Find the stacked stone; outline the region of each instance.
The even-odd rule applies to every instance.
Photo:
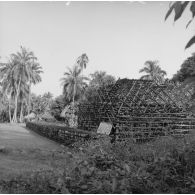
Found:
[[[98,138],[98,135],[95,133],[87,131],[85,131],[73,128],[67,127],[63,125],[53,123],[39,122],[27,122],[26,125],[27,128],[39,134],[64,145],[66,145],[68,146],[78,141],[84,141]]]
[[[154,137],[177,133],[177,131],[185,133],[194,128],[195,126],[195,122],[194,118],[189,118],[185,109],[183,109],[181,101],[177,100],[178,95],[171,94],[171,90],[167,86],[154,84],[152,81],[136,80],[121,79],[116,82],[116,84],[108,86],[99,90],[99,100],[89,104],[84,103],[79,106],[79,115],[78,120],[79,128],[91,131],[96,131],[100,123],[100,122],[107,121],[117,125],[118,137],[120,138],[132,137],[137,140],[141,140],[143,139],[148,140]]]
[[[100,106],[100,104],[96,103],[91,104],[93,103],[88,104],[87,103],[79,105],[78,125],[78,128],[90,131],[96,131],[99,125],[101,118],[99,110]]]

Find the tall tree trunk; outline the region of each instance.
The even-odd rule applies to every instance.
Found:
[[[73,93],[73,106],[75,103],[75,88],[76,88],[74,84]]]
[[[24,122],[23,121],[23,100],[21,104],[20,117],[20,123]]]
[[[17,105],[18,99],[17,101],[18,98],[16,93],[15,102],[15,106],[13,115],[12,122],[17,122]]]
[[[9,118],[10,124],[12,122],[11,113],[11,100],[9,98],[9,102],[7,103],[9,103],[8,108],[9,106]]]
[[[30,114],[31,100],[31,82],[29,85],[29,90],[28,103],[28,116]]]
[[[76,90],[76,81],[75,79],[73,90],[73,108],[75,104],[75,100]]]
[[[72,122],[74,120],[75,106],[75,101],[76,87],[76,81],[75,81],[73,89],[73,103],[72,116]],[[70,125],[70,124],[69,123],[69,125]],[[72,124],[71,123],[71,125],[72,125]]]
[[[15,108],[13,117],[12,121],[15,122],[17,122],[17,111],[18,101],[19,93],[20,89],[21,77],[20,78],[19,83],[17,87],[17,90],[15,98]]]

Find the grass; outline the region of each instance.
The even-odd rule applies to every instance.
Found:
[[[65,157],[64,152],[65,148],[63,148],[58,144],[45,138],[38,135],[25,129],[23,125],[1,124],[0,127],[0,171],[1,179],[9,179],[17,175],[23,174],[23,175],[27,172],[42,170],[49,170],[54,168],[61,169]]]
[[[109,138],[104,138],[83,144],[82,142],[75,144],[75,148],[70,149],[66,147],[46,150],[45,147],[37,148],[12,148],[6,147],[0,153],[0,175],[2,175],[0,182],[0,192],[5,193],[191,193],[195,191],[195,133],[191,131],[191,134],[181,138],[176,138],[171,136],[167,137],[162,137],[150,142],[141,144],[137,144],[130,140],[123,142],[111,144]]]
[[[53,182],[55,183],[50,185],[56,185],[56,181],[64,170],[65,162],[68,157],[68,153],[69,149],[65,148],[62,150],[53,150],[31,149],[20,149],[6,148],[0,152],[0,176],[1,174],[0,183],[0,193],[50,193],[54,192],[54,187],[51,187],[51,191],[48,190],[47,183]],[[59,191],[55,191],[56,193]]]

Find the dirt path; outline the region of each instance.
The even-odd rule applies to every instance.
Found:
[[[51,169],[55,167],[59,168],[64,166],[65,151],[69,149],[63,148],[58,144],[33,132],[26,129],[24,125],[8,124],[0,124],[0,174],[1,178],[6,178],[12,176],[16,174],[21,174],[22,172],[26,172],[38,170],[44,170]]]
[[[35,133],[25,128],[25,125],[9,124],[0,124],[0,146],[2,145],[8,147],[24,149],[29,149],[27,148],[34,149],[39,149],[50,150],[59,149],[60,147],[60,145],[54,142]]]

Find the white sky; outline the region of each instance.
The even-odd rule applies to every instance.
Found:
[[[195,51],[195,45],[185,51],[184,47],[195,31],[194,21],[186,31],[185,27],[191,16],[189,12],[185,13],[182,19],[178,20],[173,26],[173,15],[164,23],[164,18],[167,11],[169,2],[54,2],[51,1],[47,2],[0,2],[0,51],[1,61],[6,61],[10,54],[18,51],[21,45],[30,49],[34,52],[43,68],[44,72],[41,83],[32,88],[36,94],[42,94],[49,91],[55,96],[62,94],[62,88],[59,81],[65,71],[67,66],[72,66],[75,62],[76,58],[86,52],[90,60],[87,68],[83,73],[87,75],[97,70],[103,70],[117,78],[138,78],[142,75],[138,73],[146,60],[159,60],[162,69],[166,70],[169,78],[178,70],[182,62]]]

